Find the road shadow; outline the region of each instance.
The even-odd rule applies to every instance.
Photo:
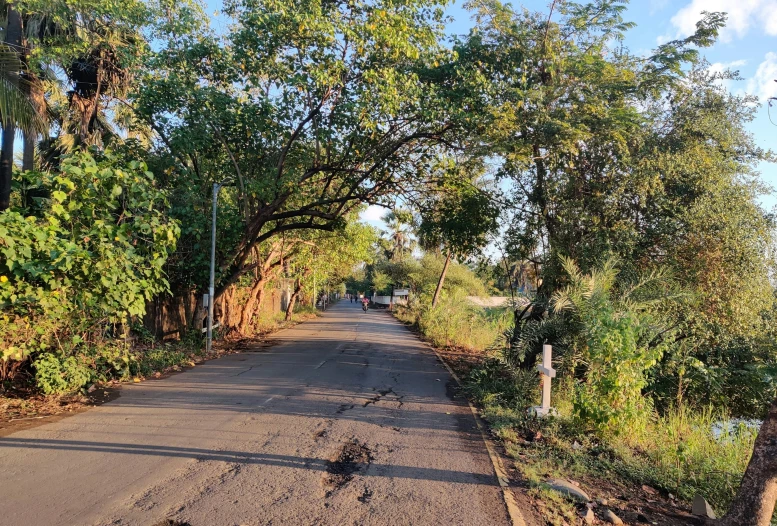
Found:
[[[260,465],[287,468],[293,468],[325,472],[328,468],[329,461],[317,458],[270,454],[240,451],[215,451],[207,449],[152,445],[120,443],[111,443],[65,440],[6,438],[0,441],[0,448],[23,448],[39,450],[43,449],[63,451],[76,451],[97,452],[111,454],[123,454],[192,459],[200,461],[210,461]],[[375,463],[371,462],[369,467],[374,469],[364,470],[366,476],[372,476],[484,485],[494,486],[494,476],[470,472]],[[359,468],[366,468],[368,464],[360,465]]]

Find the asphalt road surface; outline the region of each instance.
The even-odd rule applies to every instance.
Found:
[[[430,350],[393,318],[381,312],[362,313],[360,305],[342,302],[317,319],[275,334],[276,346],[220,358],[171,377],[123,387],[119,398],[87,412],[0,438],[0,524],[25,526],[84,525],[154,525],[169,518],[192,525],[503,525],[510,524],[494,471],[466,401],[455,395],[449,375]]]

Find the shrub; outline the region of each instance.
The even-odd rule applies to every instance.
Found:
[[[636,283],[615,288],[618,270],[614,259],[610,259],[587,275],[583,275],[571,259],[563,262],[569,281],[568,287],[553,296],[551,303],[555,316],[569,315],[569,326],[578,333],[572,338],[572,345],[579,354],[575,368],[580,379],[575,389],[574,412],[581,420],[596,427],[601,431],[619,432],[627,427],[632,421],[649,412],[652,404],[641,393],[648,384],[648,371],[655,366],[667,348],[667,342],[672,333],[653,312],[654,301],[648,297],[641,297],[640,293],[663,276],[652,275]]]
[[[44,360],[36,367],[38,384],[44,391],[58,392],[86,382],[80,355],[87,356],[106,341],[120,336],[127,330],[129,321],[144,314],[146,302],[167,288],[163,265],[174,248],[179,231],[178,226],[165,215],[167,194],[156,188],[153,176],[141,162],[123,160],[107,152],[99,156],[86,152],[78,152],[62,159],[59,173],[26,173],[27,182],[48,197],[36,199],[35,208],[9,210],[0,215],[0,306],[2,313],[0,344],[2,361]],[[107,363],[111,360],[104,357],[90,361],[93,367],[99,359]],[[123,366],[117,362],[110,366],[123,372]]]
[[[539,389],[534,372],[517,370],[513,374],[500,358],[486,361],[471,371],[467,378],[467,390],[483,408],[483,414],[497,435],[505,441],[508,453],[521,456],[520,465],[530,482],[540,483],[551,473],[578,478],[592,475],[610,480],[615,476],[626,482],[638,485],[646,484],[673,494],[683,500],[690,501],[698,494],[704,496],[719,512],[723,512],[734,495],[749,460],[757,430],[753,423],[732,420],[726,414],[711,410],[672,409],[661,415],[654,411],[645,411],[630,419],[629,433],[609,434],[602,439],[588,432],[588,428],[575,416],[573,404],[577,396],[575,382],[560,377],[553,385],[553,405],[558,411],[557,418],[537,419],[527,414],[527,408],[536,405]],[[539,431],[546,439],[521,448],[521,437]]]
[[[630,432],[614,439],[611,444],[620,461],[617,469],[624,475],[634,480],[662,488],[686,500],[692,500],[696,494],[701,494],[711,502],[719,512],[725,510],[739,485],[751,455],[758,429],[742,422],[732,421],[727,415],[711,410],[692,411],[686,408],[670,410],[665,416],[652,415],[631,427]]]
[[[91,377],[91,371],[74,356],[58,356],[52,353],[41,353],[34,362],[36,382],[39,388],[46,394],[58,394],[71,392],[76,390],[88,383]]]

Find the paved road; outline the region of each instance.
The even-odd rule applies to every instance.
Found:
[[[418,339],[384,312],[362,313],[359,305],[341,302],[320,318],[276,334],[277,345],[259,351],[227,356],[171,377],[125,387],[117,400],[69,418],[0,438],[0,524],[29,526],[126,524],[148,526],[169,518],[196,526],[249,525],[508,525],[506,510],[486,451],[466,403],[451,396],[450,376]]]

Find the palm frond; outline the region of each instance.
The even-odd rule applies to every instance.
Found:
[[[543,344],[548,343],[565,347],[569,330],[568,321],[564,316],[557,315],[538,320],[530,319],[523,320],[517,325],[504,332],[504,344],[498,349],[503,361],[513,368],[519,368],[526,363],[527,358],[537,354]]]
[[[13,126],[25,132],[36,133],[44,133],[48,127],[46,121],[36,110],[31,100],[22,88],[27,81],[20,75],[24,70],[24,66],[15,50],[5,44],[0,44],[0,122],[5,126]]]

